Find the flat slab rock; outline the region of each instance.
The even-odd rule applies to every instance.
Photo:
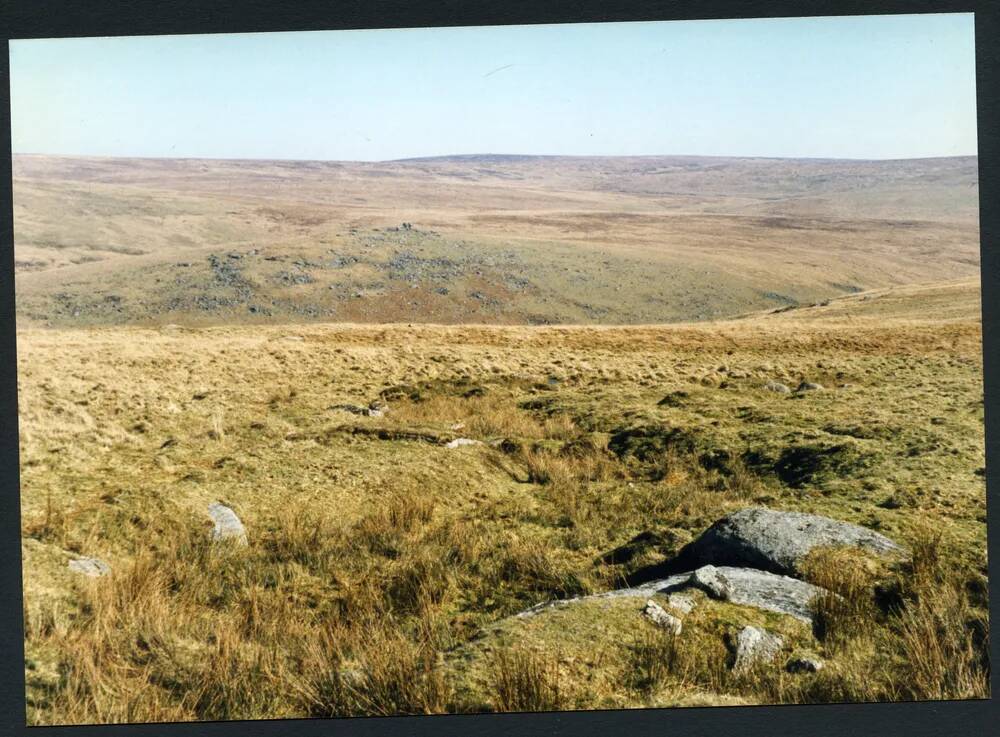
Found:
[[[247,539],[245,527],[231,508],[218,503],[208,505],[208,513],[215,524],[211,534],[211,539],[216,542],[226,540],[235,542],[243,545],[247,544]]]
[[[674,575],[637,586],[581,597],[545,602],[518,613],[517,617],[529,617],[550,608],[566,606],[580,601],[622,597],[649,597],[655,593],[673,595],[679,592],[696,588],[703,590],[713,598],[739,605],[748,606],[790,616],[807,623],[812,623],[811,602],[819,595],[825,593],[825,589],[794,578],[756,569],[722,566],[705,566],[700,569]]]
[[[878,554],[899,554],[904,550],[890,539],[872,530],[853,524],[817,515],[771,510],[763,508],[748,508],[723,517],[696,539],[683,548],[671,564],[674,570],[687,570],[709,564],[727,566],[745,566],[781,574],[795,574],[798,565],[812,550],[822,547],[856,547]]]

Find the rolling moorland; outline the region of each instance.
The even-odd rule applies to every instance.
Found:
[[[989,691],[982,360],[975,159],[863,162],[674,158],[598,159],[460,157],[380,163],[152,161],[19,156],[15,158],[16,275],[28,721],[32,724],[987,697]],[[749,507],[818,514],[875,530],[905,547],[906,555],[886,558],[835,548],[815,550],[794,575],[827,590],[801,618],[706,593],[599,596],[640,582],[722,516]],[[733,663],[740,635],[750,626],[781,636],[780,652],[745,669]],[[246,527],[245,544],[213,541],[209,504],[231,507]],[[87,556],[106,562],[108,574],[90,577],[69,564]],[[683,621],[680,631],[658,626],[647,600]]]
[[[127,324],[227,324],[289,322],[417,322],[451,324],[639,324],[712,319],[825,299],[873,288],[975,276],[978,269],[977,173],[975,157],[890,163],[678,158],[451,157],[375,164],[174,160],[64,159],[18,155],[14,162],[18,318],[57,327]]]

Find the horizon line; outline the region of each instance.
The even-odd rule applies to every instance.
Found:
[[[618,159],[637,158],[724,159],[805,161],[870,162],[891,162],[970,158],[978,158],[978,153],[944,154],[921,156],[885,157],[787,156],[707,154],[528,154],[510,153],[460,153],[411,156],[383,159],[345,159],[227,156],[220,157],[206,156],[192,156],[80,154],[33,152],[12,152],[11,157],[24,156],[59,158],[142,160],[183,161],[238,161],[366,164],[383,164],[455,159],[497,158],[516,159]]]

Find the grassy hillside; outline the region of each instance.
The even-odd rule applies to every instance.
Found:
[[[707,323],[633,327],[310,324],[43,329],[24,319],[18,335],[28,706],[34,724],[527,709],[980,697],[988,694],[982,357],[978,282],[964,279],[931,285],[888,288],[831,299],[830,303]],[[734,604],[702,601],[676,640],[661,634],[641,617],[642,600],[598,600],[522,619],[513,614],[542,601],[616,588],[637,567],[664,559],[724,513],[750,504],[825,514],[876,529],[912,548],[913,562],[881,567],[855,561],[817,561],[812,578],[842,594],[819,630]],[[817,653],[828,665],[820,673],[792,675],[776,667],[737,675],[725,668],[727,638],[744,623],[782,631],[792,651]],[[207,504],[229,504],[247,524],[250,545],[233,551],[210,544]],[[97,263],[20,273],[19,290],[63,273],[63,291]],[[96,555],[112,565],[112,575],[89,580],[66,569],[74,555]],[[614,452],[613,436],[653,438],[661,450],[650,456]],[[784,395],[763,390],[767,380],[821,382],[823,391]],[[382,231],[338,238],[414,238],[405,248],[432,248],[434,235]],[[382,399],[390,408],[383,417],[360,416],[338,406]],[[277,218],[274,233],[302,232],[302,245],[321,227]],[[606,554],[648,532],[629,561],[615,563]],[[243,277],[263,282],[265,274],[244,256]],[[156,268],[154,255],[108,257]],[[483,443],[449,449],[444,443],[460,436]],[[378,259],[403,246],[371,244]],[[113,318],[87,313],[86,321],[109,323]]]
[[[636,324],[717,319],[764,309],[815,302],[867,289],[976,276],[979,267],[977,159],[967,158],[887,162],[669,157],[590,158],[474,156],[373,163],[111,159],[16,156],[14,164],[16,295],[20,323],[53,326],[278,324],[292,322],[547,324]]]

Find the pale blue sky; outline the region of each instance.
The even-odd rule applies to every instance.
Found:
[[[974,16],[967,14],[705,21],[32,40],[10,42],[13,152],[123,156],[374,160],[463,153],[602,155],[684,154],[783,157],[901,158],[976,154]]]

